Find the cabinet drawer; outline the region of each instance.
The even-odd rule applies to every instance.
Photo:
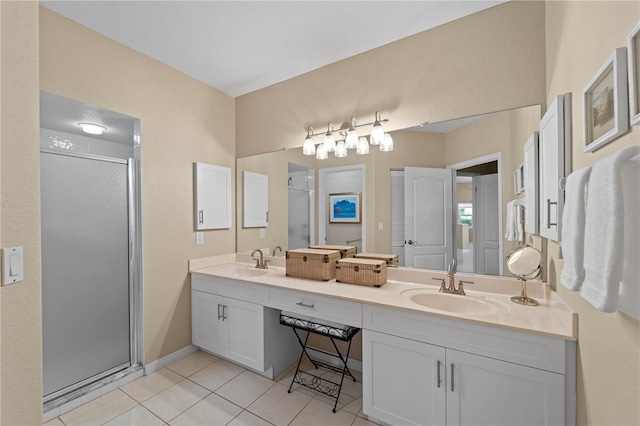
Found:
[[[363,305],[363,328],[467,352],[563,374],[565,373],[565,357],[566,343],[564,339],[496,327],[491,327],[464,321],[451,320],[392,309]]]
[[[280,290],[269,290],[269,305],[274,308],[315,318],[339,323],[356,327],[362,327],[362,305],[359,303],[335,299],[292,291]]]
[[[246,301],[255,302],[262,304],[266,299],[268,295],[268,290],[264,287],[258,284],[243,282],[236,280],[229,280],[224,278],[192,274],[191,282],[192,290],[195,290]]]

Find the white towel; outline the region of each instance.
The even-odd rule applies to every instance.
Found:
[[[623,217],[618,215],[624,212],[621,175],[621,167],[624,162],[640,152],[640,146],[632,146],[609,156],[597,162],[593,166],[589,182],[587,197],[588,198],[585,233],[585,253],[584,257],[585,273],[585,278],[580,294],[596,308],[605,312],[614,312],[618,306],[620,281],[622,277],[622,272],[624,255],[623,244],[624,231],[623,226]]]
[[[562,251],[564,259],[564,263],[561,275],[561,281],[564,286],[569,289],[575,291],[579,290],[582,285],[584,278],[584,241],[586,210],[586,194],[585,192],[591,171],[591,167],[586,167],[573,172],[566,178],[565,201],[562,218]]]
[[[518,241],[522,240],[523,233],[521,220],[521,216],[518,210],[519,210],[520,200],[512,200],[507,203],[507,210],[506,227],[505,238],[509,241]]]
[[[640,184],[640,158],[630,164],[623,166],[622,177],[623,188],[624,222],[624,246],[623,276],[620,285],[618,310],[640,321]]]

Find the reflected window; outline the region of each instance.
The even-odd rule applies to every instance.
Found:
[[[458,223],[467,225],[471,228],[473,228],[473,203],[458,203]]]

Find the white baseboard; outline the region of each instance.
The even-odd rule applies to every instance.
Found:
[[[148,375],[169,365],[177,361],[186,356],[199,350],[199,347],[194,345],[189,345],[179,350],[161,358],[144,366],[144,374]]]

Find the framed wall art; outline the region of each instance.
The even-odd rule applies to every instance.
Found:
[[[640,22],[638,22],[629,34],[627,50],[628,58],[629,101],[630,113],[630,121],[631,125],[640,125]]]
[[[629,115],[627,93],[627,49],[623,47],[615,50],[588,84],[583,91],[583,114],[584,152],[592,152],[614,140],[629,130]]]
[[[329,194],[329,223],[361,223],[361,193],[356,192],[354,193],[339,193]]]

